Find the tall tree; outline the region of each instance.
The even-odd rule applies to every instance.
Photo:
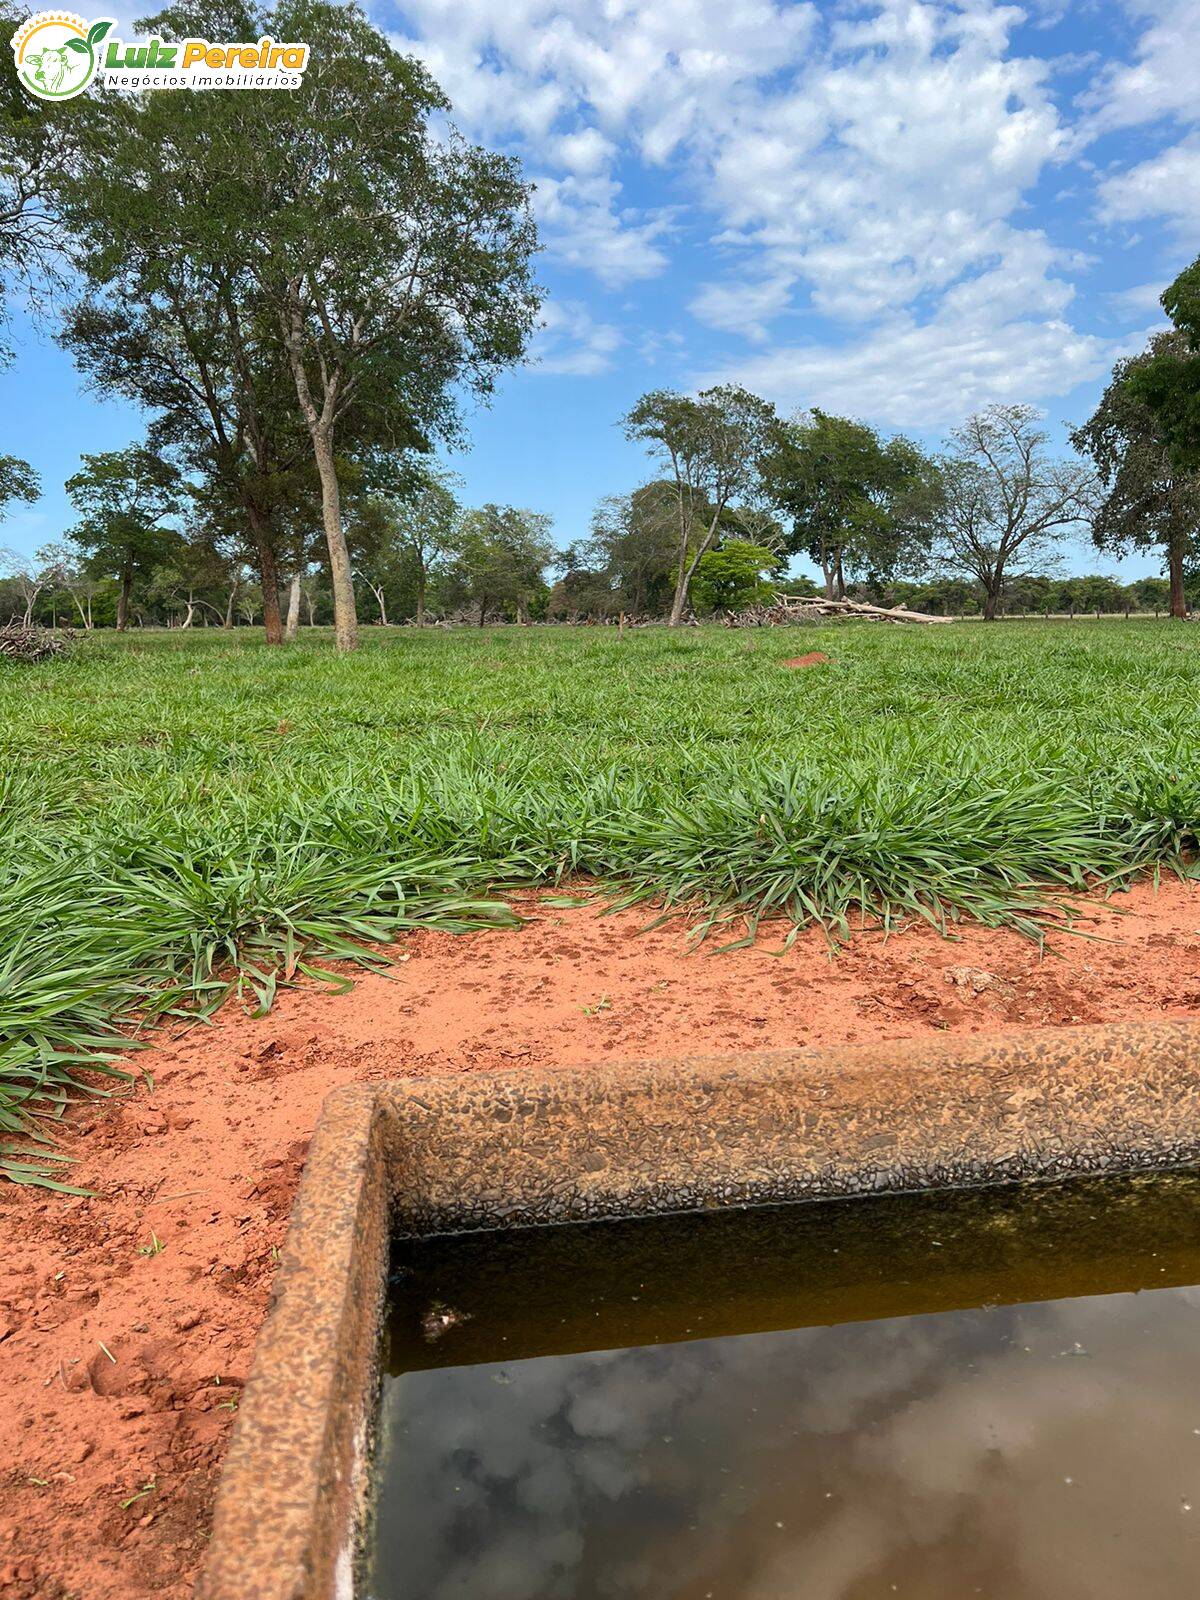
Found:
[[[35,561],[9,548],[0,549],[0,563],[20,594],[24,608],[24,618],[26,625],[30,622],[34,605],[39,594],[49,580],[44,570],[46,563],[39,558]],[[41,488],[39,476],[27,462],[12,455],[0,455],[0,521],[4,516],[7,506],[16,499],[34,504],[40,496]]]
[[[201,0],[160,13],[146,24],[167,39],[207,31],[214,37],[305,39],[311,62],[300,87],[284,94],[159,92],[135,99],[102,96],[87,130],[89,152],[59,189],[79,241],[78,264],[103,285],[109,317],[125,306],[143,335],[184,344],[185,362],[164,351],[183,387],[168,398],[187,429],[199,418],[204,445],[239,484],[248,515],[263,523],[260,549],[269,552],[277,478],[292,453],[292,439],[275,414],[283,396],[319,481],[340,648],[352,648],[357,631],[338,464],[365,451],[419,448],[459,427],[456,390],[488,391],[498,370],[522,355],[538,305],[528,270],[535,239],[524,187],[514,163],[431,132],[430,119],[447,109],[440,92],[417,63],[397,52],[356,6],[296,0],[265,8],[238,0]],[[272,637],[282,633],[270,561],[263,558],[263,608]],[[138,358],[123,376],[134,383],[146,364]]]
[[[459,481],[447,472],[428,467],[406,491],[381,502],[381,510],[387,521],[389,538],[411,567],[415,589],[415,621],[418,627],[425,624],[428,588],[431,577],[456,553],[459,545],[462,511],[455,493]]]
[[[1084,463],[1054,458],[1047,451],[1047,435],[1037,425],[1037,411],[1024,405],[995,405],[975,415],[953,433],[940,465],[943,496],[941,543],[946,560],[977,579],[985,591],[984,618],[994,621],[1007,577],[1016,576],[1015,566],[1053,555],[1067,531],[1088,522],[1095,497],[1095,476]]]
[[[354,648],[356,625],[351,567],[342,519],[338,450],[351,453],[359,431],[378,447],[401,451],[453,433],[459,423],[454,390],[465,387],[487,394],[498,370],[520,359],[533,328],[538,301],[528,270],[536,239],[525,187],[515,162],[434,132],[430,123],[448,110],[447,101],[419,63],[401,54],[357,7],[320,0],[283,0],[270,11],[251,8],[253,37],[300,38],[310,45],[310,62],[301,87],[289,93],[185,96],[200,107],[187,117],[187,172],[199,208],[208,214],[207,247],[217,260],[251,272],[262,322],[283,349],[320,482],[339,649]]]
[[[407,588],[412,571],[411,553],[399,537],[393,507],[382,498],[366,499],[351,520],[347,533],[347,543],[354,575],[367,585],[375,599],[381,625],[388,625],[388,594],[394,595],[402,587]]]
[[[1200,257],[1174,280],[1160,299],[1181,338],[1164,342],[1127,377],[1131,394],[1154,414],[1158,432],[1171,452],[1173,463],[1181,472],[1200,470]]]
[[[602,498],[594,512],[589,537],[571,543],[558,562],[563,575],[555,609],[565,615],[660,614],[666,609],[673,592],[678,546],[678,503],[675,483],[659,479],[630,493]]]
[[[900,436],[885,442],[868,424],[814,410],[811,414],[776,425],[763,461],[764,494],[793,525],[788,547],[795,554],[804,553],[821,568],[827,598],[844,598],[847,575],[852,573],[870,582],[885,582],[920,568],[927,550],[940,497],[940,479],[935,464],[915,445]]]
[[[186,531],[188,535],[172,542],[167,557],[152,570],[148,590],[150,598],[166,602],[183,613],[179,624],[181,628],[192,628],[197,612],[212,617],[223,626],[231,587],[235,581],[238,563],[222,550],[219,542],[208,537],[206,528],[193,526]]]
[[[280,524],[301,469],[311,469],[308,437],[288,397],[291,378],[279,341],[265,336],[247,268],[206,247],[212,223],[204,220],[204,200],[185,177],[198,128],[237,95],[159,91],[136,99],[119,95],[91,97],[76,126],[81,158],[58,176],[56,196],[88,294],[66,315],[61,340],[96,387],[123,395],[151,414],[150,443],[179,454],[207,484],[207,498],[214,512],[233,511],[240,520],[261,582],[264,626],[269,644],[282,642],[278,572],[285,540]]]
[[[9,547],[0,547],[0,577],[7,579],[15,590],[23,607],[23,624],[28,627],[31,623],[34,607],[40,595],[54,583],[54,573],[39,557],[29,557]]]
[[[1169,609],[1172,617],[1185,619],[1184,561],[1200,537],[1200,460],[1194,468],[1177,465],[1176,453],[1157,413],[1138,396],[1138,379],[1158,361],[1188,360],[1187,336],[1177,330],[1155,336],[1145,353],[1118,363],[1091,419],[1071,434],[1075,448],[1095,463],[1102,488],[1093,517],[1093,539],[1098,548],[1121,554],[1133,549],[1162,551],[1169,577]]]
[[[665,389],[645,393],[622,421],[626,437],[643,443],[670,467],[675,486],[677,533],[675,589],[668,621],[678,627],[687,608],[690,585],[700,561],[715,540],[722,517],[732,501],[752,491],[774,413],[771,406],[739,385],[721,385],[701,391],[695,398]]]
[[[459,547],[461,564],[468,581],[470,597],[478,607],[479,626],[483,627],[492,606],[511,606],[519,622],[529,622],[531,601],[544,582],[544,572],[555,554],[549,534],[552,519],[540,513],[490,503],[466,513],[462,521]]]
[[[179,537],[166,531],[163,524],[181,511],[185,498],[179,471],[144,446],[132,446],[124,450],[82,455],[83,468],[66,482],[66,490],[82,517],[66,536],[84,552],[92,569],[116,577],[119,586],[116,625],[119,632],[127,629],[134,581],[140,576],[148,577],[165,561]]]
[[[89,632],[93,627],[92,603],[103,586],[103,582],[85,572],[81,563],[79,550],[65,540],[46,544],[38,550],[37,557],[55,588],[69,595],[79,614],[80,624]]]

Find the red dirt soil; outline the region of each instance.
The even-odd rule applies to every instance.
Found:
[[[641,934],[642,914],[554,908],[533,894],[517,901],[527,926],[459,937],[424,932],[402,941],[390,974],[362,976],[351,994],[286,990],[269,1016],[253,1020],[231,1005],[216,1024],[178,1032],[136,1058],[154,1082],[79,1110],[66,1138],[79,1182],[97,1189],[97,1198],[64,1198],[0,1183],[0,1600],[186,1600],[202,1557],[217,1473],[268,1296],[294,1190],[320,1103],[332,1088],[354,1080],[572,1064],[696,1051],[802,1046],[1143,1017],[1200,1017],[1200,886],[1170,881],[1095,904],[1085,928],[1102,940],[1057,935],[1046,957],[1019,935],[969,928],[953,943],[924,927],[888,937],[865,931],[834,957],[814,931],[776,958],[769,937],[752,950],[690,953],[680,922]]]
[[[799,656],[785,659],[781,662],[782,666],[793,669],[805,668],[817,665],[828,663],[832,658],[823,652],[815,651]]]

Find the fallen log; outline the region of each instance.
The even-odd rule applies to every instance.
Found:
[[[828,599],[821,597],[804,597],[778,596],[778,605],[793,619],[806,616],[860,616],[871,619],[899,623],[934,624],[950,622],[954,618],[917,612],[903,607],[883,607],[860,601]]]
[[[762,627],[786,625],[826,618],[855,617],[892,624],[933,624],[947,622],[955,619],[912,611],[902,607],[880,607],[865,602],[808,597],[779,596],[774,604],[754,606],[738,612],[727,613],[722,619],[726,627]]]

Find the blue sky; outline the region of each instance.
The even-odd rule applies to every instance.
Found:
[[[645,457],[622,440],[616,420],[646,387],[741,380],[789,412],[815,404],[935,443],[970,411],[995,400],[1037,403],[1054,435],[1086,416],[1115,359],[1140,347],[1162,320],[1157,294],[1200,249],[1200,0],[1138,0],[1134,3],[790,4],[751,0],[414,0],[370,7],[375,20],[426,61],[455,104],[455,119],[468,134],[519,155],[532,179],[545,250],[538,271],[549,295],[531,366],[505,378],[490,409],[470,416],[471,450],[453,458],[471,500],[494,499],[552,513],[560,544],[584,534],[594,502],[647,476]],[[60,487],[84,450],[120,446],[139,435],[136,414],[83,392],[69,361],[45,335],[18,321],[19,359],[0,379],[1,450],[25,456],[42,472],[46,493],[40,506],[11,513],[0,541],[27,550],[59,534],[72,515]],[[1115,562],[1081,547],[1067,559],[1073,570],[1156,571],[1154,561]]]

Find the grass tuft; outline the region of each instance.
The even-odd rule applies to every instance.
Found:
[[[725,631],[487,630],[370,633],[359,656],[337,660],[323,636],[283,651],[218,632],[88,639],[70,659],[0,671],[0,1068],[0,1176],[69,1187],[51,1137],[72,1093],[129,1077],[121,1057],[164,1017],[216,1006],[233,991],[262,1012],[282,981],[331,978],[322,961],[378,961],[368,949],[416,926],[461,930],[516,921],[497,891],[584,872],[666,912],[698,906],[742,943],[767,919],[844,934],[858,915],[925,920],[944,930],[966,916],[1040,937],[1047,916],[1087,883],[1118,884],[1145,868],[1185,869],[1200,823],[1200,650],[1177,625],[1119,621],[880,631],[860,624],[822,633],[837,659],[817,672],[786,673],[777,662],[802,650],[804,630]]]

